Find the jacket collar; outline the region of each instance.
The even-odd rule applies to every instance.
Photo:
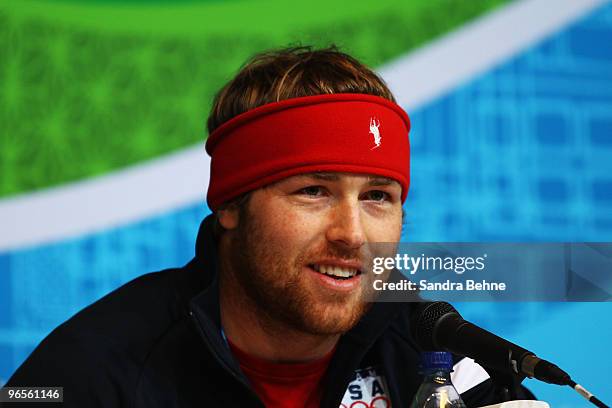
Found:
[[[196,243],[196,255],[192,263],[204,277],[204,289],[190,300],[190,311],[202,336],[211,352],[224,367],[244,382],[247,383],[240,370],[238,363],[232,356],[228,346],[222,335],[222,331],[220,314],[218,246],[213,234],[215,217],[211,214],[201,222]]]

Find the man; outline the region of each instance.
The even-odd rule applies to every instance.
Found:
[[[418,371],[419,350],[408,333],[409,304],[369,302],[370,275],[367,269],[371,243],[400,241],[402,225],[402,204],[407,197],[409,182],[409,119],[380,78],[356,60],[334,48],[320,50],[298,47],[257,55],[217,95],[208,122],[209,138],[205,147],[212,158],[207,202],[214,213],[203,221],[197,238],[195,258],[185,267],[141,276],[83,310],[48,336],[9,381],[8,386],[64,386],[65,406],[73,407],[354,407],[407,407],[421,381]],[[475,382],[461,379],[465,402],[472,407],[494,402],[491,387],[479,371]]]

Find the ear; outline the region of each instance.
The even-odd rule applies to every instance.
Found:
[[[217,217],[222,227],[226,230],[230,230],[234,229],[238,226],[239,222],[239,210],[237,206],[231,205],[225,209],[219,210],[217,213]]]

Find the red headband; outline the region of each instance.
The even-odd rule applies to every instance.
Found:
[[[410,121],[403,109],[395,103],[381,97],[363,94],[325,94],[290,99],[264,105],[248,111],[233,118],[222,125],[211,134],[206,143],[206,150],[212,159],[207,201],[210,208],[214,211],[223,203],[247,192],[287,177],[303,173],[327,171],[372,174],[396,179],[402,187],[402,204],[405,200],[409,185],[409,139]]]

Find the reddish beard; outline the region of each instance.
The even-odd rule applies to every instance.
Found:
[[[295,248],[283,248],[282,243],[274,240],[273,231],[267,231],[258,224],[257,220],[245,211],[241,211],[240,224],[233,234],[230,253],[235,257],[230,261],[232,278],[227,280],[240,287],[234,293],[240,293],[247,297],[242,303],[247,307],[254,307],[257,314],[269,321],[280,323],[297,331],[315,335],[330,335],[344,333],[353,327],[367,311],[371,304],[365,301],[365,281],[355,292],[345,293],[320,290],[306,274],[313,273],[303,268],[310,262],[322,259],[360,260],[360,251],[342,248],[327,241],[296,253]]]

